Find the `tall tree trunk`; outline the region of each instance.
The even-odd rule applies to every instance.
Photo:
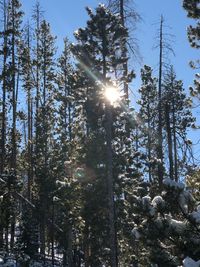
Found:
[[[16,80],[16,67],[15,56],[16,58],[15,51],[15,10],[14,1],[12,0],[11,6],[12,10],[12,37],[11,41],[12,51],[11,55],[12,57],[11,61],[12,63],[12,89],[12,104],[13,108],[12,117],[12,148],[11,167],[12,169],[14,174],[14,178],[16,178],[16,156],[17,152],[16,141],[16,117],[17,103],[16,99],[17,95],[16,84],[15,78]],[[11,232],[10,246],[11,250],[12,250],[14,246],[15,223],[15,211],[13,210],[12,209]]]
[[[128,75],[128,62],[126,59],[123,64],[123,72],[124,82],[123,87],[126,103],[128,106],[129,104],[129,88],[128,84],[129,84],[127,79]],[[125,22],[124,5],[124,0],[119,0],[119,6],[121,21],[122,26],[125,27]],[[122,39],[122,44],[121,42],[122,48],[122,58],[127,58],[127,46],[126,41]],[[127,137],[130,137],[130,125],[129,121],[127,121],[125,126],[126,134],[127,132]]]
[[[36,137],[36,152],[37,154],[38,146],[38,122],[39,114],[38,116],[39,110],[39,106],[40,90],[39,65],[39,47],[40,29],[40,15],[41,11],[40,10],[40,5],[38,1],[36,4],[35,14],[36,26],[36,116],[35,114],[36,118],[35,127],[36,127],[35,131]]]
[[[11,84],[12,88],[12,150],[11,167],[16,175],[16,87],[15,80],[16,76],[16,72],[15,53],[15,14],[14,1],[12,0],[12,30],[13,28],[12,37],[12,76],[12,80]]]
[[[128,85],[127,79],[128,71],[128,64],[126,60],[123,64],[123,76],[127,78],[125,79],[124,84],[124,92],[127,103],[129,102],[129,98]],[[119,11],[120,9],[120,14],[122,26],[125,27],[125,23],[124,8],[124,0],[120,0],[119,3],[120,7]],[[125,58],[127,57],[127,50],[126,43],[123,39],[122,44],[122,57]]]
[[[106,133],[107,153],[107,174],[108,194],[109,215],[110,236],[110,240],[111,260],[111,267],[116,267],[118,266],[117,261],[117,254],[116,239],[116,235],[115,214],[114,198],[113,183],[113,164],[112,145],[111,146],[112,138],[112,108],[110,104],[108,103],[106,107]]]
[[[169,166],[169,173],[170,179],[174,180],[174,176],[173,159],[172,142],[171,126],[170,123],[170,108],[169,103],[166,102],[165,105],[165,113],[166,129],[167,134],[168,150]]]
[[[36,25],[36,31],[35,29],[36,39],[36,71],[35,86],[36,90],[35,103],[35,119],[33,124],[35,127],[35,145],[34,149],[35,155],[35,159],[32,159],[33,164],[35,168],[33,175],[35,174],[36,180],[42,179],[39,176],[38,172],[38,168],[39,162],[38,163],[39,155],[39,127],[40,129],[39,122],[39,111],[40,103],[39,105],[40,95],[40,68],[39,64],[40,60],[39,56],[39,52],[40,32],[40,27],[41,13],[39,1],[37,1],[35,7],[33,17],[35,21]],[[41,223],[40,218],[39,218],[38,225],[39,232],[38,245],[40,248],[40,253],[45,253],[45,248],[41,248],[41,239],[43,240],[44,239],[43,234],[46,231],[42,228]],[[40,207],[39,217],[40,217],[41,215],[41,211],[42,207]],[[41,197],[39,194],[39,201],[41,201]]]
[[[163,16],[161,16],[160,25],[160,42],[159,47],[160,51],[159,58],[159,69],[158,94],[158,158],[160,161],[158,164],[158,177],[159,185],[160,189],[162,189],[163,175],[163,146],[162,123],[162,77],[163,59],[163,21]]]
[[[6,128],[6,79],[7,75],[6,70],[6,64],[8,52],[7,41],[7,32],[6,34],[7,26],[7,9],[6,0],[4,0],[4,7],[3,5],[4,11],[4,34],[3,53],[3,68],[2,75],[3,79],[2,94],[2,118],[1,139],[1,156],[0,173],[3,173],[4,171],[5,150]]]
[[[106,104],[106,123],[105,127],[106,133],[106,139],[107,149],[106,153],[107,159],[107,176],[108,198],[109,217],[110,239],[110,253],[111,267],[118,267],[117,250],[116,230],[115,213],[114,197],[113,182],[113,164],[112,143],[112,126],[113,122],[112,115],[112,107],[111,105],[108,101]],[[103,49],[102,53],[103,63],[103,71],[104,83],[106,80],[106,73],[107,75],[106,66],[106,55],[105,50],[106,52],[106,37],[104,33],[104,29],[105,25],[102,25],[102,45]]]
[[[43,70],[43,92],[42,115],[42,127],[41,131],[42,131],[43,142],[42,147],[43,145],[43,150],[44,164],[42,167],[43,169],[44,177],[40,177],[40,179],[45,179],[48,177],[47,160],[47,134],[46,123],[47,123],[46,112],[46,67],[44,63]],[[40,204],[44,203],[43,204],[41,207],[41,214],[43,214],[43,218],[40,222],[41,227],[40,228],[40,235],[41,249],[41,253],[44,257],[45,259],[46,236],[46,223],[47,207],[47,203],[45,197],[45,186],[42,186],[41,191]],[[44,59],[45,57],[46,55],[44,55]],[[45,58],[44,61],[45,63]],[[44,53],[45,54],[45,50]]]
[[[148,116],[147,114],[148,118],[148,123],[147,138],[147,146],[148,154],[147,152],[148,156],[148,165],[149,169],[148,167],[149,180],[150,184],[152,181],[152,171],[151,164],[150,160],[151,162],[151,156],[152,158],[151,154],[152,150],[151,152],[151,143],[150,128],[151,130],[150,123],[150,104],[148,100],[148,105],[147,110]]]
[[[173,113],[172,117],[173,115],[173,142],[174,158],[174,178],[177,183],[178,181],[178,161],[177,146],[176,131],[176,122],[175,107],[174,101],[172,98],[173,103],[172,101],[173,108],[172,115]]]
[[[0,119],[1,121],[2,119],[1,130],[1,142],[0,146],[1,150],[0,157],[0,174],[3,174],[4,172],[5,158],[6,151],[5,147],[6,141],[6,80],[7,76],[6,69],[6,65],[8,52],[7,41],[7,32],[6,34],[7,26],[7,9],[6,0],[4,0],[3,4],[4,22],[4,34],[3,53],[3,68],[2,75],[3,79],[2,90],[2,116]],[[0,224],[0,249],[2,249],[3,245],[3,226],[4,225]]]
[[[32,146],[32,106],[31,87],[30,78],[31,80],[31,71],[30,52],[30,31],[29,26],[28,24],[27,33],[27,47],[28,51],[27,60],[28,61],[27,64],[28,72],[27,76],[28,82],[27,91],[28,117],[28,146],[27,144],[28,152],[28,158],[27,156],[28,162],[28,171],[27,169],[28,175],[28,198],[30,201],[31,197],[31,188],[33,180],[33,176],[32,153],[33,153]]]

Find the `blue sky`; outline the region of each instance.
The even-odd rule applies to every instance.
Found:
[[[131,86],[132,96],[133,102],[138,97],[137,93],[140,83],[139,75],[142,65],[145,64],[149,65],[155,69],[155,76],[158,62],[158,50],[152,50],[152,48],[155,43],[156,32],[159,26],[158,24],[161,14],[163,15],[167,26],[171,27],[171,29],[166,29],[167,32],[172,34],[175,36],[174,41],[172,44],[176,56],[170,58],[177,74],[177,78],[184,81],[185,88],[188,88],[193,82],[195,71],[191,70],[188,64],[190,60],[198,58],[197,50],[191,48],[187,39],[187,26],[194,21],[187,18],[187,14],[182,7],[182,0],[134,0],[137,12],[141,15],[142,20],[138,25],[137,31],[135,32],[142,58],[143,59],[141,64],[133,61],[132,66],[135,70],[137,77],[133,82]],[[92,0],[39,0],[40,4],[45,12],[44,15],[45,19],[50,22],[52,31],[57,37],[58,52],[62,50],[63,43],[63,39],[66,35],[71,41],[74,41],[73,33],[77,28],[85,26],[88,17],[84,7],[88,6],[95,9],[99,2],[104,3],[104,1]],[[28,18],[29,17],[35,3],[35,0],[22,0],[23,9]],[[198,133],[189,133],[192,139],[198,139]]]
[[[155,43],[155,39],[156,31],[159,25],[157,24],[161,14],[165,17],[166,24],[172,28],[170,29],[165,29],[170,33],[175,35],[173,46],[176,55],[175,58],[171,57],[171,61],[174,65],[177,73],[177,77],[184,80],[185,86],[188,87],[192,82],[195,73],[188,66],[188,62],[192,59],[197,58],[197,50],[190,48],[187,38],[186,28],[192,20],[187,18],[186,13],[181,6],[182,0],[134,0],[136,9],[141,16],[143,21],[138,24],[138,28],[135,34],[138,40],[138,44],[140,48],[140,52],[143,59],[142,64],[147,64],[156,69],[158,61],[158,50],[152,50],[152,48]],[[99,1],[95,0],[40,0],[41,5],[45,11],[44,16],[50,22],[53,34],[57,35],[57,42],[58,50],[62,50],[62,39],[66,36],[73,42],[73,32],[80,27],[84,27],[88,18],[85,8],[87,6],[94,8],[98,5]],[[28,17],[36,0],[22,0],[23,9]],[[138,74],[142,65],[133,62],[133,66]],[[133,83],[133,91],[138,85],[139,81],[136,80],[135,87]]]

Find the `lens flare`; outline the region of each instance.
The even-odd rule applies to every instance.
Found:
[[[109,101],[111,104],[112,105],[116,103],[120,98],[120,93],[118,88],[116,87],[106,87],[105,90],[105,96]]]

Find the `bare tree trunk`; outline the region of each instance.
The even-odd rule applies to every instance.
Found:
[[[27,95],[28,109],[28,146],[27,144],[28,150],[28,191],[28,198],[30,201],[31,197],[31,189],[33,177],[32,160],[32,119],[32,106],[31,87],[30,83],[31,75],[31,71],[30,52],[30,37],[29,26],[28,24],[27,35],[27,45],[28,53],[27,57],[28,63],[27,65],[28,69],[28,73],[27,77],[28,81]]]
[[[12,148],[11,167],[12,168],[14,175],[15,178],[16,176],[16,156],[17,152],[16,139],[16,117],[17,103],[16,99],[17,95],[16,84],[15,78],[16,80],[16,74],[15,49],[15,12],[14,1],[12,0],[11,6],[12,10],[12,30],[13,28],[12,37],[12,41],[11,39],[12,47],[12,54],[11,52],[12,58],[12,103],[13,107],[12,120]],[[10,213],[12,213],[11,228],[11,235],[10,246],[11,250],[13,249],[14,245],[15,224],[15,212],[14,210]]]
[[[123,76],[126,77],[126,78],[124,82],[124,92],[127,103],[129,103],[129,97],[128,84],[127,80],[128,70],[128,64],[126,60],[123,64]],[[120,6],[120,14],[122,26],[125,27],[125,23],[124,8],[124,0],[120,0],[119,4]],[[124,41],[122,41],[122,56],[123,58],[127,58],[127,51],[126,42]]]
[[[158,98],[158,140],[158,158],[160,161],[158,164],[158,177],[159,185],[160,189],[162,189],[163,175],[163,147],[162,124],[162,76],[163,58],[163,16],[161,16],[160,27],[160,44],[159,46],[160,50],[159,61],[159,71]]]
[[[40,29],[40,21],[41,13],[40,6],[39,2],[36,3],[35,12],[36,30],[36,121],[35,125],[36,129],[35,128],[36,132],[36,151],[37,153],[38,141],[38,117],[39,107],[40,89],[39,71],[39,47]]]

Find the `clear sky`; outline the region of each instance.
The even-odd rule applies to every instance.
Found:
[[[171,27],[171,29],[166,28],[166,31],[176,36],[172,45],[176,55],[175,58],[171,57],[171,61],[174,65],[177,73],[177,77],[184,80],[185,86],[188,87],[192,82],[195,73],[188,66],[188,62],[192,59],[197,58],[197,50],[190,48],[187,38],[186,28],[192,20],[187,18],[186,13],[183,9],[181,0],[134,0],[136,9],[142,18],[142,22],[138,23],[138,28],[136,32],[136,36],[138,40],[138,44],[140,48],[140,52],[143,59],[142,64],[148,64],[156,69],[158,61],[158,50],[152,50],[152,48],[155,43],[156,32],[159,26],[158,24],[161,13],[164,16],[166,25]],[[73,33],[77,28],[85,26],[88,17],[84,7],[88,6],[94,8],[97,6],[100,1],[96,0],[40,0],[41,6],[45,12],[44,15],[51,25],[52,31],[57,37],[57,42],[58,50],[62,50],[62,39],[66,36],[73,41]],[[22,0],[23,8],[28,17],[31,12],[35,1],[35,0]],[[133,66],[138,74],[142,65],[133,62]],[[133,84],[133,92],[137,86],[138,87],[139,80]]]
[[[140,48],[140,52],[143,59],[141,64],[133,62],[133,67],[136,71],[137,77],[131,86],[133,99],[137,98],[137,90],[140,84],[139,73],[143,63],[149,65],[156,70],[158,62],[158,50],[152,50],[152,48],[155,43],[156,32],[159,26],[158,22],[161,15],[163,15],[166,23],[172,29],[166,28],[166,31],[174,35],[174,43],[172,43],[173,48],[176,55],[175,57],[171,56],[171,61],[174,66],[178,79],[183,79],[185,88],[192,84],[194,77],[195,71],[191,70],[187,63],[192,59],[197,59],[198,55],[196,50],[191,48],[187,39],[187,27],[193,20],[188,19],[185,11],[182,7],[182,0],[134,0],[137,12],[142,16],[142,21],[138,24],[138,28],[135,33],[138,40],[138,44]],[[73,37],[73,33],[77,28],[85,26],[88,17],[84,7],[88,6],[95,9],[99,2],[104,3],[104,1],[92,0],[39,0],[44,11],[45,11],[44,16],[46,20],[50,22],[53,34],[57,35],[57,40],[58,52],[62,50],[62,39],[66,36],[72,41],[74,41]],[[31,14],[32,8],[35,3],[35,0],[21,0],[25,14],[28,16]],[[197,133],[190,135],[197,140]]]

